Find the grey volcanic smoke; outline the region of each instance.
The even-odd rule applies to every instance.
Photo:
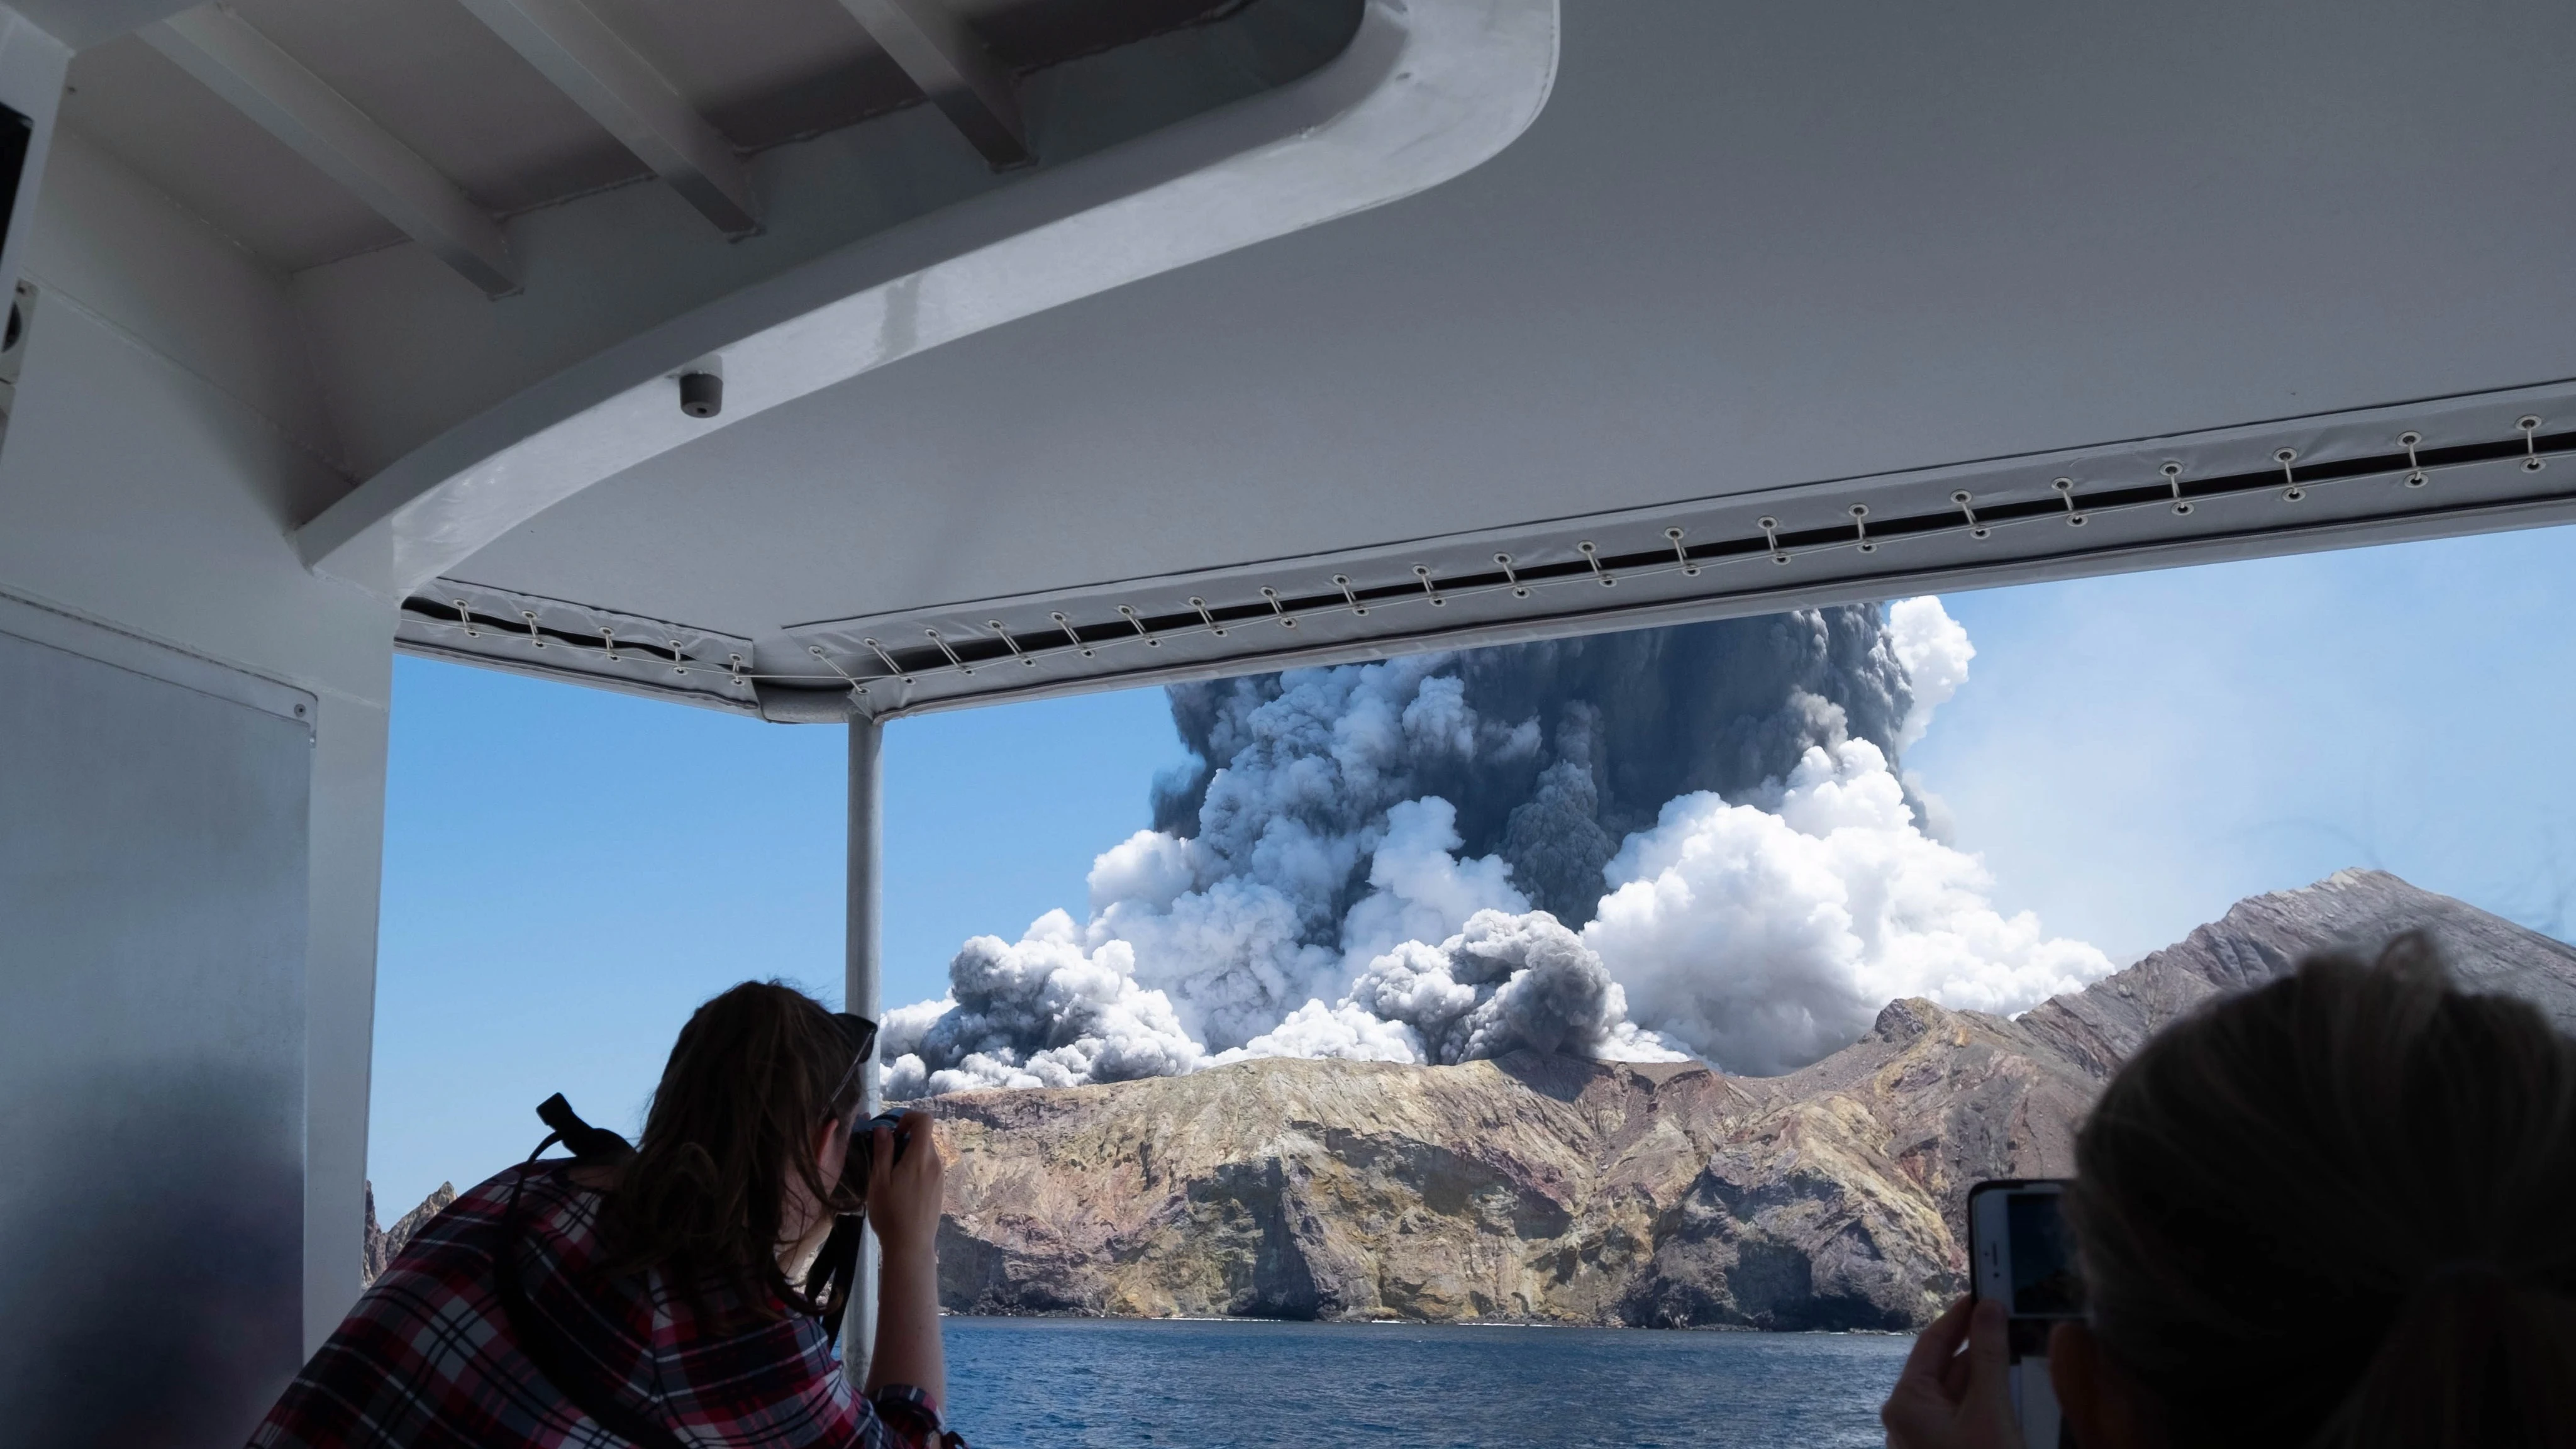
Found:
[[[1699,790],[1731,797],[1791,773],[1805,749],[1838,729],[1895,757],[1914,691],[1873,605],[1845,607],[1499,647],[1447,656],[1461,705],[1481,721],[1508,723],[1466,751],[1436,733],[1409,740],[1400,769],[1378,788],[1295,805],[1341,817],[1426,794],[1452,802],[1463,855],[1500,855],[1529,903],[1577,925],[1589,920],[1604,889],[1603,870],[1626,835],[1651,826],[1666,801]],[[1198,836],[1199,816],[1218,770],[1262,747],[1250,718],[1288,691],[1283,675],[1268,675],[1171,687],[1174,723],[1199,765],[1185,780],[1157,784],[1154,827],[1181,837]],[[1339,907],[1365,892],[1364,871],[1343,883]]]
[[[1992,910],[1981,865],[1928,836],[1895,761],[1964,678],[1972,649],[1934,599],[1851,607],[1176,686],[1172,715],[1197,767],[1155,789],[1155,824],[1097,858],[1087,922],[1050,911],[1015,943],[977,936],[951,962],[951,996],[888,1014],[890,1093],[1113,1080],[1181,1072],[1247,1055],[1324,1055],[1435,1063],[1523,1047],[1637,1059],[1698,1053],[1739,1071],[1782,1071],[1847,1043],[1890,996],[1912,992],[1986,1010],[2025,1005],[2108,970],[2099,953]]]

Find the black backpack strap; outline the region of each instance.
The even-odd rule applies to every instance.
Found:
[[[621,1163],[634,1154],[634,1148],[622,1136],[612,1131],[590,1125],[577,1114],[562,1094],[557,1093],[538,1106],[537,1113],[554,1134],[548,1141],[559,1140],[574,1153],[577,1161],[584,1166],[611,1166]],[[538,1152],[542,1152],[546,1144],[541,1143]]]
[[[525,1162],[512,1186],[494,1250],[495,1284],[505,1323],[510,1335],[542,1377],[594,1422],[642,1449],[689,1449],[676,1433],[576,1368],[568,1347],[528,1301],[517,1257],[527,1226],[520,1195],[542,1152],[560,1140],[575,1148],[577,1162],[610,1159],[632,1152],[617,1134],[587,1126],[559,1093],[538,1109],[552,1130]]]

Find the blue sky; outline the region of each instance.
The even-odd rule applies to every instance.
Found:
[[[1947,806],[1955,842],[1986,857],[1999,901],[2125,960],[2175,939],[2245,895],[2307,883],[2343,865],[2376,865],[2561,936],[2576,928],[2576,784],[2564,759],[2576,703],[2576,530],[2558,529],[1945,595],[1979,652],[1967,683],[1905,763]],[[837,999],[841,970],[845,739],[838,727],[785,726],[407,657],[395,677],[370,1145],[371,1173],[388,1219],[446,1179],[466,1186],[523,1154],[541,1134],[532,1106],[557,1089],[595,1119],[631,1130],[675,1031],[700,999],[745,976],[784,976]],[[1150,781],[1182,758],[1158,690],[898,720],[886,735],[886,991],[889,1004],[938,995],[955,945],[978,931],[1012,936],[1048,907],[1082,910],[1091,858],[1147,823]]]
[[[2003,906],[2036,908],[2052,928],[2090,939],[2120,961],[2166,944],[2247,894],[2305,884],[2346,865],[2376,866],[2560,936],[2576,926],[2576,789],[2565,761],[2576,709],[2576,530],[2554,529],[1952,595],[1944,601],[1979,650],[1969,680],[1905,763],[1952,807],[1955,844],[1984,854]]]
[[[387,1220],[446,1179],[465,1187],[523,1155],[542,1134],[533,1105],[560,1089],[592,1120],[632,1130],[677,1028],[704,997],[744,977],[787,977],[838,1004],[842,974],[847,732],[835,726],[786,726],[462,666],[403,657],[395,670],[369,1162]],[[1156,689],[896,721],[886,734],[886,997],[892,1003],[941,994],[947,959],[968,934],[1017,931],[1050,906],[1081,909],[1091,856],[1147,823],[1150,779],[1184,758]]]

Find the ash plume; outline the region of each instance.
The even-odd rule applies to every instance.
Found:
[[[1050,911],[1016,941],[974,937],[952,962],[950,996],[888,1014],[889,1094],[1120,1080],[1270,1054],[1454,1063],[1526,1046],[1610,1058],[1702,1056],[1737,1072],[1782,1072],[1847,1043],[1891,996],[1915,993],[1985,1010],[2020,1008],[2109,970],[2092,947],[2045,937],[2033,917],[1997,914],[1982,865],[1926,833],[1924,803],[1901,782],[1899,756],[1964,680],[1973,649],[1933,598],[1854,606],[1177,686],[1168,693],[1193,768],[1155,786],[1155,822],[1094,861],[1087,921]]]
[[[1786,775],[1839,711],[1840,729],[1894,754],[1915,696],[1875,606],[1851,606],[1759,618],[1582,637],[1428,657],[1425,690],[1404,704],[1405,745],[1344,780],[1346,790],[1295,805],[1344,827],[1400,799],[1433,796],[1452,802],[1464,853],[1501,856],[1530,902],[1567,920],[1585,921],[1603,890],[1602,870],[1627,834],[1652,825],[1665,802],[1699,790],[1731,795]],[[1198,765],[1183,778],[1157,783],[1154,828],[1177,837],[1206,839],[1222,855],[1240,854],[1240,820],[1221,790],[1219,818],[1202,823],[1217,776],[1302,744],[1263,738],[1282,701],[1295,708],[1302,685],[1296,672],[1176,686],[1169,690],[1175,725]],[[1381,695],[1362,689],[1354,707],[1380,708]]]

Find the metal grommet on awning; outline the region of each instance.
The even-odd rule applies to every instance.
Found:
[[[819,660],[846,684],[854,695],[865,696],[868,692],[863,684],[834,661],[820,645],[809,645],[807,650]]]
[[[1972,494],[1965,490],[1958,490],[1951,495],[1951,501],[1962,510],[1968,524],[1971,537],[1980,540],[1989,538],[1991,529],[1978,521],[1973,505]]]
[[[1063,612],[1057,611],[1050,614],[1051,618],[1084,658],[1095,657],[1095,650],[1082,639],[1078,631]]]
[[[1148,647],[1160,647],[1161,641],[1155,637],[1138,612],[1131,606],[1122,604],[1117,606],[1117,612],[1123,616]]]
[[[924,633],[940,651],[952,668],[956,669],[961,675],[972,675],[973,671],[940,634],[936,629],[926,627]]]
[[[1024,651],[999,620],[987,620],[987,626],[1000,640],[1013,657],[1017,658],[1022,665],[1028,667],[1035,667],[1037,660]]]
[[[2160,470],[2171,490],[2172,502],[2171,508],[2173,513],[2179,516],[2189,516],[2193,511],[2193,504],[2184,497],[2179,480],[2184,468],[2179,462],[2169,460],[2163,464]]]
[[[899,677],[902,683],[909,685],[915,682],[911,675],[904,672],[880,642],[871,636],[862,640],[863,644],[870,649],[885,666],[889,674]]]
[[[1701,568],[1692,559],[1684,544],[1685,532],[1681,527],[1667,527],[1663,534],[1672,544],[1678,561],[1685,576],[1697,576]],[[1497,555],[1498,560],[1505,556]]]

